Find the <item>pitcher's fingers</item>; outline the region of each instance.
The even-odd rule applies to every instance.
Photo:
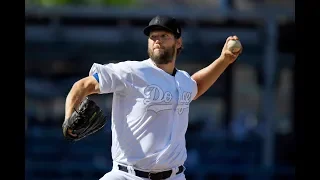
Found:
[[[229,36],[226,40],[226,44],[229,40],[233,39],[233,36]]]
[[[236,58],[237,56],[237,54],[235,53],[233,53],[229,50],[228,50],[224,53],[227,53],[225,54],[231,57]]]
[[[231,37],[234,37],[231,39],[238,40],[239,40],[239,38],[235,35]]]

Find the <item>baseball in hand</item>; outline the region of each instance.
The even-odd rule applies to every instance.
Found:
[[[236,53],[240,51],[242,47],[242,46],[239,40],[229,40],[227,44],[227,46],[228,50],[229,50],[234,53]]]

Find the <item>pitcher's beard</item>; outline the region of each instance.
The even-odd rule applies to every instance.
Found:
[[[148,54],[151,59],[157,64],[167,64],[173,61],[174,55],[175,57],[176,49],[174,44],[171,48],[165,49],[164,50],[164,51],[157,54],[154,54],[154,52],[152,48],[148,48]]]

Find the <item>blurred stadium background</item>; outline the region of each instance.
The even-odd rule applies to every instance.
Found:
[[[93,62],[106,63],[147,58],[147,40],[141,31],[153,16],[163,14],[175,16],[183,25],[184,50],[178,58],[178,68],[186,70],[191,74],[212,62],[219,54],[226,37],[234,34],[239,36],[244,47],[244,51],[235,64],[229,67],[212,88],[200,98],[191,104],[189,128],[187,134],[188,159],[185,165],[187,169],[185,173],[188,180],[288,180],[294,179],[295,153],[293,103],[293,74],[295,34],[294,21],[294,0],[144,0],[25,0],[26,48],[25,52],[26,118],[26,153],[25,180],[97,180],[111,169],[111,143],[110,120],[103,130],[77,143],[70,143],[64,140],[61,127],[64,116],[64,104],[66,95],[75,81],[87,75]],[[112,95],[92,96],[110,118]]]

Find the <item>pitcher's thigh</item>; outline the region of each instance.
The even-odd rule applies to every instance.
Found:
[[[101,178],[98,180],[127,180],[127,178],[121,173],[117,171],[111,170],[113,171],[111,171],[107,173]]]
[[[99,179],[102,180],[145,180],[145,178],[141,178],[132,174],[131,174],[121,171],[114,169],[113,170],[107,173],[101,178]]]

